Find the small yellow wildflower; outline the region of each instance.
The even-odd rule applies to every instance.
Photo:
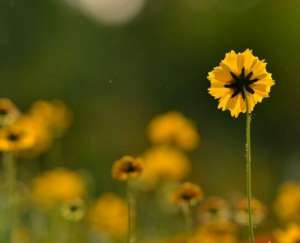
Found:
[[[67,203],[72,200],[79,198],[81,198],[85,195],[86,189],[85,184],[82,177],[78,173],[62,168],[56,168],[58,169],[49,170],[38,176],[33,180],[32,187],[32,198],[35,203],[39,206],[45,209],[49,209],[62,203]]]
[[[300,229],[299,225],[295,224],[290,224],[287,228],[286,230],[279,230],[275,232],[275,237],[277,241],[275,242],[282,243],[299,243],[300,241]]]
[[[266,216],[267,210],[265,206],[258,200],[254,198],[252,198],[251,206],[252,206],[253,223],[256,225],[260,224],[265,218]],[[235,218],[236,222],[242,225],[247,225],[248,223],[248,203],[246,198],[244,198],[239,201],[238,202],[236,206]]]
[[[84,216],[85,212],[84,204],[82,200],[80,199],[76,199],[69,202],[63,204],[62,209],[62,215],[66,220],[76,222],[80,221]]]
[[[2,129],[0,129],[0,151],[11,152],[19,152],[30,148],[34,146],[35,142],[35,132],[33,124],[29,122],[25,119],[20,118],[14,123],[13,124]]]
[[[220,197],[214,196],[213,196],[206,199],[199,208],[198,211],[198,215],[200,222],[207,223],[211,223],[211,222],[228,220],[230,218],[231,214],[230,207],[227,201]]]
[[[88,216],[88,221],[92,229],[97,232],[101,233],[107,237],[115,239],[120,239],[124,237],[127,233],[128,229],[128,211],[126,201],[116,195],[111,193],[107,193],[98,198],[89,211]]]
[[[218,67],[216,67],[208,74],[208,78],[211,84],[209,92],[214,98],[219,100],[219,104],[218,108],[224,111],[228,109],[233,117],[238,117],[240,113],[245,113],[247,110],[247,103],[248,105],[248,112],[251,113],[257,103],[261,102],[263,98],[268,97],[272,86],[275,84],[270,73],[267,72],[265,61],[259,59],[253,55],[251,50],[248,49],[241,53],[237,53],[234,51],[229,52],[221,62]]]
[[[274,204],[275,211],[277,215],[281,220],[288,221],[293,221],[300,222],[300,183],[293,182],[289,182],[284,184],[280,187],[279,192],[275,201],[275,206]]]
[[[120,180],[122,181],[139,177],[140,176],[141,176],[143,170],[143,166],[141,161],[139,158],[135,158],[131,156],[123,156],[123,157],[115,162],[112,169],[112,175],[114,179]]]
[[[41,101],[36,101],[31,107],[29,111],[29,115],[33,117],[38,121],[46,126],[51,132],[54,137],[58,137],[62,135],[69,127],[72,121],[72,114],[68,107],[61,101],[57,100],[52,101],[48,101],[40,100]]]
[[[155,147],[150,149],[143,154],[142,157],[144,164],[144,170],[140,180],[141,183],[148,188],[151,188],[157,184],[161,180],[167,180],[178,181],[184,179],[188,174],[191,168],[191,164],[189,160],[185,154],[180,151],[170,147],[162,146],[158,146],[160,147]]]
[[[20,114],[19,110],[18,109],[12,101],[6,98],[0,98],[0,127],[5,127],[12,124],[13,123],[19,118]]]
[[[148,130],[149,140],[155,144],[161,144],[174,145],[185,150],[191,150],[196,148],[199,143],[200,138],[196,128],[194,124],[188,119],[179,112],[169,112],[156,117],[150,122]]]
[[[184,182],[186,183],[181,184],[174,192],[171,199],[173,203],[178,205],[181,206],[187,205],[192,206],[193,206],[200,202],[200,201],[203,197],[203,193],[201,189],[198,185],[188,182]]]
[[[197,243],[201,242],[208,243],[236,243],[238,242],[236,234],[236,229],[234,225],[228,221],[219,221],[217,222],[203,225],[197,230],[195,234],[188,243]]]

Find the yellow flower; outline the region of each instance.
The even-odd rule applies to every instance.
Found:
[[[58,137],[62,135],[69,127],[72,121],[72,114],[68,107],[61,101],[57,100],[51,101],[47,101],[39,100],[41,101],[36,101],[31,107],[29,111],[29,115],[31,116],[49,129],[54,137]]]
[[[218,67],[216,67],[208,74],[208,78],[211,84],[209,92],[214,98],[219,100],[219,104],[218,108],[224,111],[228,109],[233,117],[238,117],[240,113],[245,113],[248,106],[248,111],[250,114],[253,110],[255,105],[263,100],[263,98],[268,97],[272,86],[275,84],[270,73],[267,72],[265,61],[259,59],[253,55],[251,50],[248,49],[241,53],[237,53],[234,51],[229,52],[221,62]]]
[[[168,180],[177,181],[181,180],[186,177],[189,172],[191,168],[190,162],[186,155],[180,151],[169,147],[163,146],[159,146],[146,151],[142,157],[144,164],[144,170],[142,175],[140,181],[143,185],[150,188],[154,186],[161,180]]]
[[[244,198],[239,201],[238,202],[236,206],[235,218],[236,222],[242,225],[248,225],[248,205],[247,198]],[[265,218],[267,211],[265,206],[258,200],[254,198],[252,198],[251,207],[252,205],[252,213],[253,223],[256,225],[260,224]]]
[[[77,222],[81,220],[84,216],[85,212],[83,201],[80,199],[75,199],[63,204],[62,209],[62,215],[65,219],[70,221]]]
[[[199,142],[199,135],[195,126],[193,122],[192,122],[180,113],[178,112],[169,112],[156,117],[150,122],[150,124],[148,129],[148,133],[150,141],[156,144],[163,144],[174,145],[186,150],[190,150],[195,149]]]
[[[128,211],[126,201],[116,195],[111,193],[107,193],[98,198],[89,211],[88,216],[88,220],[92,229],[103,234],[107,237],[119,239],[123,238],[127,233],[128,227]]]
[[[143,166],[141,161],[139,158],[135,158],[131,156],[123,156],[123,157],[115,162],[112,169],[112,177],[115,179],[123,181],[125,180],[137,178],[137,177],[141,176],[143,170]]]
[[[275,201],[275,203],[274,207],[277,214],[280,219],[286,221],[293,221],[300,222],[300,183],[293,182],[289,182],[284,184],[280,187],[279,192]]]
[[[28,229],[24,227],[18,227],[13,230],[12,235],[11,243],[27,243],[31,242],[30,238],[30,234],[29,229]]]
[[[235,226],[231,223],[227,221],[218,221],[218,222],[210,224],[206,224],[202,226],[197,230],[195,234],[188,243],[197,243],[201,242],[208,243],[237,243],[238,241],[236,235],[236,230]]]
[[[21,118],[14,123],[13,124],[2,129],[0,129],[0,151],[11,152],[19,152],[33,147],[35,143],[35,133],[36,133],[34,125],[34,124],[25,119]]]
[[[284,230],[279,230],[275,232],[275,237],[277,241],[275,242],[282,243],[299,243],[300,241],[300,227],[296,224],[290,224],[287,228],[287,229],[283,231]]]
[[[205,200],[199,208],[198,211],[198,215],[201,222],[205,223],[209,223],[217,221],[222,221],[227,220],[230,218],[231,214],[229,204],[222,198],[214,196],[212,196]]]
[[[180,206],[184,205],[188,205],[193,206],[200,202],[200,201],[203,197],[203,193],[201,189],[198,185],[192,183],[186,182],[182,184],[181,184],[174,192],[171,198],[173,203],[178,205]]]
[[[16,121],[19,118],[20,114],[19,110],[18,109],[12,101],[6,98],[0,98],[0,127],[4,127],[10,125]]]
[[[49,170],[38,176],[33,180],[32,187],[32,198],[35,203],[39,206],[45,209],[50,209],[56,206],[61,203],[66,203],[70,201],[78,198],[82,198],[85,194],[86,190],[85,184],[82,177],[78,173],[62,168],[56,168],[58,169]]]

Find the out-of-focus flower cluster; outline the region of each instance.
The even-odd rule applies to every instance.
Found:
[[[125,182],[134,187],[140,201],[137,206],[138,210],[137,225],[140,243],[237,243],[246,242],[246,227],[248,220],[248,201],[244,198],[233,199],[216,196],[209,196],[205,189],[195,183],[187,182],[192,166],[190,152],[198,148],[200,141],[200,136],[195,123],[178,112],[170,112],[154,117],[150,122],[146,131],[150,146],[136,156],[127,155],[116,160],[112,167],[112,177],[117,180]],[[29,179],[29,184],[16,187],[20,198],[25,192],[31,196],[24,198],[24,205],[19,204],[18,211],[19,216],[18,225],[12,233],[13,243],[76,242],[80,243],[97,242],[120,242],[126,237],[128,230],[128,203],[123,195],[119,195],[115,192],[106,192],[95,197],[91,193],[91,186],[85,172],[69,169],[62,164],[57,167],[39,170],[34,177]],[[72,113],[62,101],[37,101],[26,112],[22,112],[9,99],[0,99],[0,150],[3,156],[10,153],[16,159],[37,159],[51,151],[52,145],[66,133],[72,122],[73,118]],[[258,199],[253,198],[252,205],[254,223],[258,232],[255,243],[300,243],[300,184],[295,182],[285,183],[280,187],[274,203],[274,207],[268,207]],[[156,225],[160,216],[172,218],[173,222],[169,223],[170,227],[178,228],[178,222],[184,221],[179,212],[188,208],[193,223],[191,232],[180,230],[175,234],[162,233],[157,228],[157,234],[148,233],[147,229],[142,229],[149,221],[143,216],[145,212],[158,215],[152,225]],[[5,209],[5,198],[0,204],[0,214],[4,215]],[[0,236],[6,230],[4,226],[0,230]],[[273,217],[271,225],[268,220],[269,216]],[[1,200],[5,196],[0,189]],[[0,225],[7,224],[0,220]]]

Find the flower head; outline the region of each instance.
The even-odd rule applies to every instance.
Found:
[[[238,202],[236,206],[235,218],[236,222],[242,225],[247,225],[248,223],[248,202],[246,198],[244,198],[239,201]],[[259,200],[252,198],[251,204],[252,208],[252,212],[253,220],[254,224],[260,224],[265,218],[267,211],[265,206]]]
[[[112,174],[113,178],[119,180],[124,181],[130,179],[138,178],[142,174],[143,170],[143,166],[141,161],[139,158],[135,158],[131,156],[123,156],[123,157],[115,162],[112,169]]]
[[[186,182],[182,184],[173,192],[172,199],[173,203],[181,206],[186,205],[194,206],[195,205],[203,198],[203,193],[201,189],[198,185],[188,182]]]
[[[81,175],[73,171],[67,169],[61,168],[56,168],[58,169],[49,170],[38,176],[33,180],[32,187],[32,198],[35,203],[39,206],[45,209],[50,209],[60,204],[67,203],[78,198],[82,198],[85,194],[86,190],[85,184]]]
[[[277,241],[275,242],[282,243],[299,243],[300,241],[300,229],[299,225],[295,224],[290,224],[287,228],[286,230],[279,230],[275,232],[275,237]]]
[[[220,197],[212,196],[205,200],[199,208],[198,211],[199,218],[201,222],[205,223],[209,223],[217,221],[222,221],[227,220],[229,219],[231,214],[229,205],[227,201]]]
[[[231,222],[227,221],[219,221],[214,223],[206,224],[204,225],[197,230],[194,236],[189,242],[190,243],[196,243],[200,242],[211,243],[237,243],[238,241],[236,234],[236,227]]]
[[[26,119],[21,118],[9,126],[6,127],[0,130],[0,151],[13,152],[19,152],[33,147],[35,143],[35,136],[36,132],[34,128],[34,124],[26,120]]]
[[[84,217],[85,211],[84,204],[82,200],[80,199],[75,199],[63,204],[62,209],[62,215],[66,220],[75,222],[79,221]]]
[[[261,60],[254,56],[251,50],[248,49],[241,53],[237,53],[234,51],[227,53],[224,59],[220,63],[220,65],[216,67],[208,74],[208,78],[211,84],[209,92],[214,98],[219,100],[219,104],[218,108],[224,111],[228,109],[233,117],[238,117],[240,113],[245,113],[247,110],[250,114],[253,110],[255,105],[263,100],[263,98],[268,97],[272,86],[275,84],[270,73],[267,72],[266,68],[266,64],[264,60]]]
[[[72,113],[69,109],[63,102],[58,100],[50,101],[39,100],[39,101],[34,102],[29,111],[29,115],[33,117],[37,122],[39,122],[45,126],[51,133],[53,137],[60,137],[67,129],[71,125],[72,119]]]
[[[280,187],[275,203],[274,207],[277,215],[281,220],[286,221],[293,221],[300,222],[300,183],[293,182],[289,182],[284,184]]]
[[[128,228],[128,211],[127,206],[125,200],[116,195],[111,193],[107,193],[98,198],[95,202],[90,209],[88,213],[88,220],[90,225],[92,229],[103,234],[108,237],[118,239],[120,239],[126,235]]]
[[[174,145],[185,150],[191,150],[195,148],[199,143],[200,138],[198,132],[194,123],[185,117],[185,116],[178,112],[169,112],[156,117],[150,122],[148,130],[148,134],[151,142],[157,144],[161,144]]]
[[[4,127],[9,125],[13,123],[17,120],[20,115],[20,113],[18,109],[14,103],[10,100],[6,98],[0,98],[0,127]]]
[[[145,152],[142,156],[144,166],[144,170],[140,180],[141,183],[148,188],[153,188],[158,182],[163,181],[178,181],[184,179],[189,173],[191,168],[191,164],[189,160],[185,154],[179,150],[170,147],[164,146],[159,146],[150,149]]]

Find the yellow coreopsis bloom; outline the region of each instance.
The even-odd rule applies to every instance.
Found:
[[[187,150],[191,150],[195,148],[199,143],[200,138],[196,127],[193,122],[188,119],[182,114],[178,112],[169,112],[164,114],[163,114],[156,117],[151,121],[148,129],[148,133],[150,141],[156,144],[161,144],[174,145],[180,148]]]
[[[207,224],[200,227],[195,233],[193,237],[187,242],[190,243],[197,243],[201,242],[210,243],[235,243],[239,242],[236,235],[236,229],[234,225],[228,221],[221,221],[210,224]]]
[[[275,232],[275,237],[277,241],[275,242],[282,243],[299,243],[300,241],[300,229],[299,225],[295,224],[290,224],[287,228],[286,230],[279,230]]]
[[[179,186],[178,187],[174,192],[171,199],[173,203],[180,206],[185,205],[193,206],[200,202],[200,201],[203,197],[203,193],[201,188],[197,185],[189,182],[185,182]]]
[[[220,62],[219,66],[215,67],[208,75],[208,78],[211,84],[209,92],[214,98],[219,100],[219,104],[218,108],[224,111],[228,109],[233,117],[238,117],[240,113],[244,113],[248,110],[250,114],[253,110],[255,105],[260,102],[269,95],[271,88],[275,83],[272,77],[271,73],[267,72],[266,66],[266,62],[253,55],[251,50],[248,49],[243,52],[239,53],[232,51],[226,54],[225,58]]]
[[[131,156],[123,156],[122,158],[118,160],[113,164],[112,171],[112,177],[117,180],[124,181],[131,179],[136,179],[134,178],[140,177],[143,171],[143,166],[141,161],[139,158],[135,158]]]
[[[184,179],[188,174],[191,168],[191,164],[189,160],[185,154],[180,151],[170,147],[162,146],[152,148],[147,151],[142,155],[144,170],[140,180],[141,183],[150,188],[154,186],[161,180],[165,180],[178,181]]]
[[[29,111],[29,115],[31,116],[46,127],[47,127],[54,137],[58,137],[61,136],[70,125],[72,121],[72,113],[69,109],[63,102],[58,100],[50,101],[39,100],[39,101],[34,102]]]
[[[98,198],[91,208],[88,213],[88,220],[92,229],[96,231],[101,233],[107,237],[111,238],[120,239],[124,237],[127,233],[128,229],[128,212],[127,205],[125,200],[116,195],[111,193],[107,193]]]
[[[9,152],[19,152],[33,147],[35,143],[36,142],[35,137],[36,132],[34,124],[26,119],[20,118],[15,122],[11,125],[2,129],[0,129],[0,151]]]
[[[59,168],[44,172],[33,180],[32,187],[32,198],[35,203],[39,206],[45,209],[50,209],[55,206],[62,203],[67,203],[78,198],[82,198],[85,194],[86,190],[85,184],[82,177],[77,173],[73,171],[66,169],[62,168]]]
[[[293,182],[289,182],[284,184],[280,187],[279,192],[275,201],[275,206],[274,204],[276,214],[281,220],[286,221],[293,221],[300,222],[300,183]]]

